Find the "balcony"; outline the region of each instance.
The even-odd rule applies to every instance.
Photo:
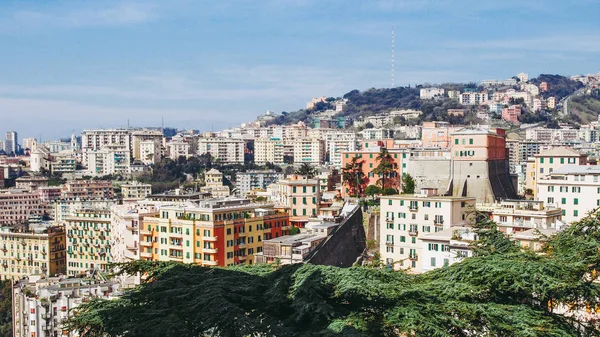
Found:
[[[47,320],[52,318],[52,317],[51,313],[47,312],[47,313],[42,314],[42,318]]]
[[[434,225],[443,225],[444,221],[443,219],[434,219]]]
[[[149,247],[151,247],[153,243],[154,242],[148,241],[141,241],[139,242],[140,246]]]
[[[218,248],[204,248],[203,251],[204,253],[213,254],[217,254],[218,250]]]
[[[202,260],[202,264],[206,266],[216,266],[218,265],[218,261],[215,260],[213,261]]]
[[[202,239],[204,241],[212,242],[216,242],[218,241],[218,237],[216,236],[203,236]]]
[[[239,261],[243,261],[247,260],[248,256],[246,255],[242,255],[244,256],[238,256]]]
[[[414,229],[412,229],[409,231],[409,235],[412,236],[417,236],[418,234],[418,230]]]
[[[127,244],[129,245],[126,245],[127,250],[134,251],[134,252],[138,250],[138,246]]]
[[[127,224],[126,227],[126,229],[132,231],[134,230],[138,230],[139,227],[136,225]]]
[[[2,266],[4,268],[8,268],[8,264],[7,263],[3,263]]]
[[[153,253],[149,252],[142,251],[140,254],[141,257],[146,258],[152,258],[152,254]]]
[[[409,210],[412,211],[418,211],[418,205],[409,205]]]
[[[148,230],[141,230],[138,232],[142,235],[152,235],[152,232]]]
[[[287,226],[282,226],[282,228],[281,226],[282,230],[291,230],[293,226],[289,225]]]
[[[417,261],[418,259],[418,255],[416,254],[410,254],[409,257],[409,259],[413,261]]]
[[[181,243],[170,243],[169,246],[171,249],[182,250],[183,250],[183,247]]]
[[[386,241],[386,245],[394,245],[394,242],[392,241]]]
[[[392,223],[394,222],[394,218],[392,217],[386,217],[386,222],[388,223]]]
[[[182,238],[183,236],[183,234],[181,233],[169,233],[169,237],[176,238]]]
[[[183,256],[171,255],[169,255],[169,258],[173,260],[180,261],[184,260],[183,259]]]

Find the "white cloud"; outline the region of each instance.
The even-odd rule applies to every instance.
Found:
[[[578,54],[587,53],[596,53],[600,52],[600,46],[598,42],[600,39],[600,32],[587,32],[575,32],[567,34],[566,33],[537,37],[516,37],[492,40],[473,42],[464,42],[456,41],[446,44],[448,48],[494,49],[501,51],[511,50],[522,51],[545,52],[577,52]]]
[[[47,26],[64,27],[108,26],[120,26],[138,24],[156,20],[158,17],[158,12],[155,6],[149,3],[133,2],[120,2],[110,6],[98,7],[99,2],[94,2],[93,7],[77,8],[68,8],[63,11],[60,7],[45,11],[20,10],[12,13],[12,20],[19,25],[31,27],[43,27]]]

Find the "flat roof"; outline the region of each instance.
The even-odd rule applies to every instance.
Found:
[[[409,199],[426,200],[433,201],[438,200],[443,201],[462,200],[466,201],[471,200],[476,200],[476,197],[449,196],[441,196],[437,195],[435,196],[431,196],[411,194],[397,194],[399,195],[394,195],[382,196],[381,199],[395,199],[399,200],[404,199]]]

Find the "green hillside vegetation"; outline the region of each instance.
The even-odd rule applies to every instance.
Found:
[[[568,303],[575,309],[595,308],[600,302],[600,288],[597,282],[600,265],[600,214],[592,214],[548,240],[543,255],[522,250],[497,229],[494,223],[482,216],[475,225],[479,238],[472,245],[475,256],[458,263],[422,274],[398,272],[376,266],[343,268],[303,264],[289,265],[278,268],[265,265],[223,268],[208,268],[190,264],[138,261],[124,266],[126,271],[147,273],[149,281],[134,289],[127,291],[121,299],[110,301],[96,299],[82,305],[68,324],[68,329],[82,331],[81,337],[120,336],[134,337],[141,336],[388,336],[440,337],[463,336],[514,336],[519,337],[552,336],[599,336],[598,322],[585,323],[576,317],[567,317],[554,311],[556,303]]]
[[[578,81],[574,81],[567,77],[559,75],[545,74],[541,74],[536,78],[530,79],[530,82],[534,84],[539,86],[540,82],[547,82],[549,85],[549,91],[540,93],[543,98],[547,98],[553,96],[557,98],[557,102],[563,98],[571,94],[585,85]]]
[[[11,281],[0,281],[0,337],[12,337],[12,292]]]
[[[569,101],[568,106],[570,113],[576,115],[578,120],[582,124],[587,124],[592,121],[597,121],[600,113],[600,95],[583,95],[572,97]]]

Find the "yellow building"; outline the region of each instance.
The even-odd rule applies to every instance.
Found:
[[[163,206],[158,217],[145,217],[140,232],[140,257],[145,260],[160,261],[176,261],[188,263],[195,263],[207,266],[226,266],[238,264],[251,264],[255,253],[262,252],[262,241],[286,234],[289,229],[289,216],[285,213],[276,212],[271,205],[257,205],[246,199],[202,200],[197,207]]]
[[[74,215],[65,218],[66,223],[67,241],[67,274],[72,276],[86,273],[93,270],[108,271],[108,265],[111,261],[110,255],[111,249],[110,241],[111,213],[109,209],[94,210],[89,209],[76,211]]]
[[[65,232],[62,226],[44,225],[38,225],[7,227],[3,227],[0,232],[0,279],[5,280],[9,279],[16,280],[20,279],[25,276],[34,275],[42,275],[49,276],[64,273],[66,264],[65,257]]]

